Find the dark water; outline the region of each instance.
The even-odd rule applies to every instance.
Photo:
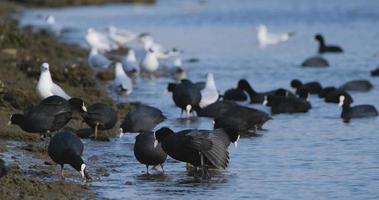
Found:
[[[379,1],[373,0],[362,1],[292,0],[275,0],[261,1],[239,0],[206,1],[204,5],[196,1],[180,1],[168,0],[159,2],[154,6],[110,5],[48,10],[34,10],[24,14],[23,23],[32,24],[39,20],[37,15],[54,14],[60,24],[72,28],[73,32],[66,35],[66,40],[83,44],[83,34],[88,27],[104,28],[110,24],[132,30],[152,33],[156,40],[168,47],[176,47],[184,50],[184,58],[200,58],[200,63],[184,63],[191,80],[205,80],[206,72],[210,71],[215,74],[216,83],[220,91],[233,87],[240,78],[247,78],[256,90],[263,91],[279,87],[289,87],[289,83],[294,77],[306,81],[319,81],[325,86],[333,85],[337,86],[351,79],[369,79],[376,87],[368,93],[352,93],[356,104],[372,104],[379,108],[379,79],[369,78],[369,71],[378,65],[379,41]],[[181,197],[190,199],[379,199],[379,127],[378,118],[354,120],[349,124],[342,123],[339,117],[341,110],[336,104],[327,104],[315,97],[310,97],[313,108],[308,114],[288,115],[278,115],[264,126],[269,130],[262,133],[263,137],[245,138],[241,139],[238,148],[230,147],[231,157],[229,168],[223,172],[215,175],[210,181],[203,182],[195,181],[186,174],[184,164],[175,162],[171,158],[165,165],[166,175],[144,176],[145,167],[137,162],[132,152],[133,148],[134,136],[129,136],[106,143],[86,141],[85,158],[97,155],[99,159],[91,165],[102,165],[109,169],[109,175],[91,183],[91,188],[102,196],[113,199],[176,199]],[[153,80],[137,79],[133,95],[121,101],[140,101],[161,108],[168,117],[167,121],[162,124],[172,127],[176,130],[187,128],[212,128],[210,119],[200,118],[192,122],[179,120],[180,112],[174,105],[169,94],[164,92],[166,84],[171,81],[168,77]],[[325,69],[303,69],[298,66],[305,58],[315,54],[317,45],[313,39],[313,34],[321,31],[326,37],[327,42],[341,45],[346,53],[339,55],[325,55],[332,67]],[[266,24],[271,32],[296,31],[296,36],[286,43],[261,49],[257,47],[255,28],[260,23]],[[268,111],[264,106],[253,106]]]

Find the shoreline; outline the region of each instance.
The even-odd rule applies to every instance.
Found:
[[[40,100],[36,95],[35,86],[39,77],[41,63],[48,61],[53,80],[63,87],[70,96],[82,98],[88,105],[98,102],[108,103],[118,110],[120,120],[133,103],[114,103],[108,93],[105,82],[97,79],[87,63],[88,50],[77,45],[64,43],[57,38],[42,32],[33,32],[30,27],[20,28],[18,21],[14,16],[19,12],[28,8],[18,4],[9,2],[0,2],[0,125],[0,156],[5,159],[8,170],[8,174],[0,179],[0,195],[6,199],[39,199],[50,198],[54,195],[55,199],[96,199],[100,197],[90,190],[88,185],[71,179],[79,177],[76,171],[69,166],[65,166],[65,171],[68,176],[65,180],[60,180],[58,173],[58,166],[53,165],[37,134],[32,134],[24,132],[16,125],[7,126],[9,116],[13,113],[18,113],[29,106],[37,104]],[[109,141],[109,137],[115,136],[118,124],[111,131],[104,131],[100,140]],[[68,126],[78,129],[88,127],[78,120],[71,120]],[[102,166],[91,166],[90,172],[95,172]],[[28,165],[23,164],[27,157]]]

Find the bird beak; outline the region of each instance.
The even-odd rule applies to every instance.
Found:
[[[158,145],[158,140],[155,140],[154,143],[154,147],[155,149]]]
[[[11,121],[8,121],[7,125],[9,126],[13,123]]]
[[[342,107],[343,105],[343,101],[340,101],[338,105],[340,106],[338,107]]]
[[[240,135],[238,135],[237,139],[234,143],[236,149],[238,146],[238,142],[240,138]]]
[[[82,109],[84,112],[87,112],[87,109],[84,103],[83,102]]]
[[[267,99],[265,99],[262,104],[266,106],[268,102]]]
[[[123,129],[121,127],[119,130],[119,136],[121,139],[124,134]]]

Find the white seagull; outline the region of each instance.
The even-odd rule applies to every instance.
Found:
[[[129,43],[137,39],[139,35],[139,34],[127,30],[121,29],[119,29],[113,26],[110,26],[107,28],[107,32],[110,39],[115,43],[120,46],[121,46],[125,47],[127,43]]]
[[[126,56],[122,59],[122,63],[124,68],[124,70],[128,75],[130,77],[133,79],[137,77],[138,75],[138,66],[137,61],[134,50],[130,48]]]
[[[103,55],[99,53],[97,49],[93,48],[90,52],[88,58],[88,62],[90,66],[91,67],[95,69],[106,69],[110,66],[111,62],[108,58]]]
[[[267,28],[265,25],[261,24],[260,24],[257,29],[257,39],[260,47],[264,47],[268,45],[272,45],[287,41],[290,37],[294,35],[294,33],[292,32],[277,34],[269,33]]]
[[[178,56],[181,52],[178,50],[174,48],[170,50],[157,43],[155,43],[153,39],[150,35],[145,34],[141,36],[140,35],[139,39],[142,43],[144,47],[145,50],[148,51],[150,49],[154,50],[155,54],[158,59],[166,59],[174,56]]]
[[[40,28],[43,30],[52,35],[57,36],[57,37],[61,35],[62,31],[62,27],[57,24],[54,16],[50,15],[45,18],[45,24]]]
[[[207,81],[204,89],[202,90],[201,91],[201,100],[199,104],[200,107],[203,108],[217,101],[219,97],[219,94],[217,89],[216,86],[214,78],[213,73],[208,73],[207,77]]]
[[[55,95],[60,96],[68,100],[71,98],[61,87],[53,82],[49,69],[49,64],[47,63],[43,63],[40,68],[41,70],[40,76],[36,87],[36,91],[39,97],[42,99]]]
[[[148,49],[150,50],[146,51],[145,55],[140,64],[140,68],[142,72],[145,72],[150,74],[155,72],[158,68],[159,66],[159,62],[156,55],[154,50],[152,49]]]
[[[128,95],[132,93],[133,89],[132,81],[131,80],[127,75],[124,70],[122,64],[119,62],[118,61],[115,65],[115,72],[114,87],[115,87],[117,91],[121,91],[126,93]]]
[[[110,51],[117,48],[117,45],[110,40],[106,35],[100,32],[99,32],[92,28],[89,28],[86,33],[85,38],[86,41],[92,49],[94,48],[102,52],[105,52]]]

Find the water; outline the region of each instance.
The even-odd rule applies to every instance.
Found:
[[[233,87],[240,78],[246,78],[257,91],[264,91],[279,87],[289,87],[289,82],[294,78],[299,78],[304,81],[319,81],[325,86],[333,85],[337,86],[351,79],[369,79],[376,87],[368,93],[352,93],[356,104],[372,104],[379,108],[379,79],[369,77],[369,71],[378,65],[379,27],[379,2],[374,0],[361,1],[291,0],[284,1],[278,0],[259,1],[237,0],[208,0],[204,5],[196,1],[182,1],[166,0],[153,6],[113,5],[81,7],[57,9],[32,10],[23,14],[22,24],[34,24],[39,22],[38,15],[54,14],[59,23],[73,30],[65,36],[65,41],[83,44],[83,35],[87,27],[104,28],[110,24],[136,31],[149,32],[161,43],[169,47],[175,47],[185,50],[184,58],[198,58],[200,63],[185,63],[190,79],[195,81],[204,80],[208,71],[214,72],[217,86],[221,92]],[[110,169],[109,175],[90,183],[91,188],[101,196],[113,199],[176,199],[182,197],[189,199],[269,199],[379,199],[379,151],[378,118],[355,120],[348,124],[343,123],[339,117],[341,110],[334,104],[327,104],[315,97],[310,97],[313,108],[308,114],[286,115],[278,115],[264,126],[269,130],[262,133],[263,137],[243,138],[240,142],[238,148],[230,147],[231,157],[229,168],[223,172],[215,175],[210,181],[195,181],[185,173],[184,164],[169,159],[165,165],[166,175],[144,176],[145,167],[136,161],[132,152],[133,148],[134,136],[129,136],[106,143],[86,141],[85,159],[97,154],[99,160],[94,163],[90,163],[90,167],[100,165]],[[166,84],[171,81],[168,77],[153,80],[137,79],[133,95],[122,101],[139,101],[161,108],[169,119],[160,125],[167,125],[176,130],[187,128],[212,128],[211,120],[203,118],[190,122],[179,120],[180,111],[174,105],[170,95],[164,92]],[[325,55],[332,66],[326,69],[303,69],[298,66],[305,58],[316,54],[317,45],[313,38],[316,32],[323,32],[328,43],[341,45],[346,53],[339,55]],[[271,32],[296,31],[296,37],[286,43],[261,49],[257,47],[255,28],[260,23],[266,24]],[[266,111],[269,109],[259,105],[253,106]]]

